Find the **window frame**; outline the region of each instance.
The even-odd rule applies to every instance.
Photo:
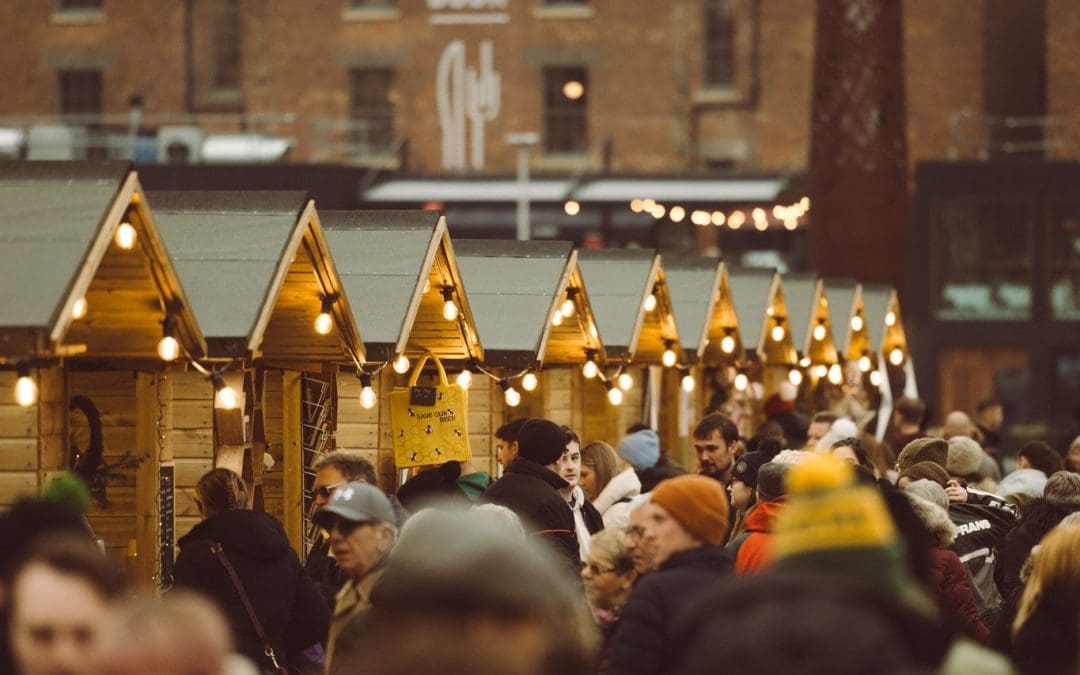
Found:
[[[397,68],[387,65],[352,66],[348,71],[348,91],[349,95],[347,117],[350,123],[363,122],[374,123],[373,128],[377,135],[373,135],[371,128],[365,134],[357,129],[350,130],[350,145],[357,157],[385,157],[391,155],[396,139],[397,105],[394,99],[393,93],[399,73]],[[359,95],[365,91],[360,82],[366,74],[370,77],[377,74],[385,79],[380,83],[383,94],[378,96],[370,95]]]
[[[586,65],[560,65],[545,65],[541,69],[541,146],[543,154],[549,156],[582,156],[588,154],[590,146],[588,103],[590,94],[589,69]],[[554,144],[552,138],[561,138],[559,134],[552,134],[553,127],[562,126],[557,124],[553,125],[554,120],[563,120],[580,118],[582,136],[579,143],[573,144],[562,143]],[[580,81],[584,87],[583,95],[577,100],[568,99],[562,92],[563,85],[572,79]],[[562,104],[553,107],[553,102]]]

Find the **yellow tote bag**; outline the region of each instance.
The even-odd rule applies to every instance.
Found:
[[[395,462],[397,469],[438,464],[450,461],[468,461],[471,457],[467,428],[467,393],[461,386],[449,384],[444,368],[438,358],[428,351],[416,364],[406,387],[396,387],[389,395],[390,412]],[[432,388],[415,385],[428,359],[435,363],[438,371],[438,384]]]

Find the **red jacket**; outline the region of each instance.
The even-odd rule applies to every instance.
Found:
[[[745,518],[745,539],[737,546],[734,564],[735,575],[749,575],[762,572],[771,561],[769,546],[773,526],[776,516],[784,506],[784,497],[757,504]]]
[[[968,573],[956,553],[948,549],[935,547],[930,550],[931,572],[937,594],[936,600],[947,623],[956,630],[984,645],[989,639],[989,631],[979,618],[978,609],[970,587]]]

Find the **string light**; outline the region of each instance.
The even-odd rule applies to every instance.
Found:
[[[654,204],[650,212],[653,217],[658,220],[664,217],[666,211],[665,207],[661,204]]]
[[[826,335],[826,329],[823,323],[819,323],[814,327],[813,332],[813,338],[817,341],[821,341],[825,339]]]
[[[745,222],[746,218],[744,213],[740,210],[736,210],[728,217],[727,222],[728,226],[733,230],[738,230]]]
[[[22,407],[27,408],[32,406],[36,403],[38,396],[38,388],[31,374],[30,364],[26,362],[20,362],[17,366],[17,378],[15,386],[15,401]]]
[[[88,312],[88,304],[85,297],[81,297],[75,301],[72,306],[72,316],[74,320],[79,320],[85,317]]]
[[[444,302],[442,313],[443,318],[449,321],[453,321],[457,319],[459,314],[459,309],[453,299],[454,288],[451,286],[445,286],[442,290],[442,295]]]
[[[521,401],[521,394],[511,386],[506,378],[503,378],[499,383],[500,387],[503,389],[505,402],[508,407],[517,407]]]
[[[567,296],[560,307],[560,312],[565,318],[569,318],[573,316],[576,310],[576,304],[574,299],[577,293],[577,289],[572,288],[567,290]]]
[[[840,385],[843,380],[843,375],[841,367],[837,364],[833,364],[828,371],[828,380],[835,385]]]
[[[861,372],[866,372],[870,371],[872,364],[870,357],[864,353],[859,359],[859,368]]]
[[[612,405],[619,406],[623,401],[623,391],[615,386],[611,381],[605,383],[605,387],[607,388],[607,398]]]
[[[658,301],[654,291],[648,295],[645,299],[644,304],[644,308],[647,312],[651,312],[655,310],[658,304]]]
[[[578,100],[584,95],[585,89],[582,82],[575,80],[570,80],[565,82],[562,90],[565,97],[571,100]]]
[[[672,207],[669,212],[669,217],[673,222],[678,223],[683,221],[686,215],[686,210],[682,207],[677,205]]]
[[[124,250],[130,250],[134,248],[137,238],[137,233],[134,227],[128,222],[122,222],[117,228],[114,239],[118,247]]]
[[[851,328],[854,332],[858,332],[862,330],[864,323],[862,318],[858,313],[852,317],[850,322]]]
[[[168,314],[162,321],[163,330],[162,328],[163,335],[157,346],[157,352],[161,360],[168,362],[174,361],[178,358],[180,351],[180,346],[178,341],[175,336],[176,328],[176,319]]]
[[[522,388],[526,391],[531,392],[537,389],[538,385],[538,378],[534,372],[528,372],[522,377],[521,384]]]
[[[778,318],[776,325],[771,329],[771,336],[774,341],[779,342],[783,340],[785,335],[785,330],[782,324]]]
[[[885,324],[890,327],[894,326],[896,322],[896,315],[894,311],[889,311],[885,317]]]
[[[683,370],[680,384],[683,391],[687,393],[691,393],[695,390],[696,382],[692,374],[687,370]]]
[[[872,386],[876,388],[881,386],[882,381],[882,377],[880,371],[872,371],[869,375],[869,381]]]
[[[561,310],[556,310],[552,317],[552,325],[557,327],[563,324],[564,316],[561,311]]]
[[[618,376],[617,380],[619,388],[626,392],[633,388],[634,381],[632,375],[627,372],[623,372]]]
[[[594,379],[599,373],[599,367],[595,360],[596,358],[596,352],[593,350],[586,350],[586,361],[582,367],[582,373],[586,379]]]
[[[695,210],[691,215],[691,222],[698,226],[708,226],[711,222],[711,215],[709,212],[701,210]]]
[[[898,347],[891,349],[889,356],[889,360],[892,365],[897,366],[902,365],[904,358],[904,354],[902,350]]]
[[[714,211],[711,215],[711,224],[718,227],[724,225],[726,219],[724,213],[720,211]]]
[[[335,300],[335,296],[323,296],[321,303],[321,309],[314,322],[314,329],[317,334],[322,335],[327,335],[332,331],[333,325],[333,318],[332,314],[333,304]]]
[[[372,386],[372,374],[362,371],[357,374],[361,385],[361,390],[359,400],[361,407],[365,409],[370,409],[374,408],[377,402],[377,396]]]
[[[734,386],[737,391],[744,391],[747,389],[749,382],[747,375],[743,372],[738,372],[734,379]]]
[[[662,355],[661,362],[666,367],[671,367],[675,365],[677,361],[677,356],[673,348],[675,343],[671,340],[665,340],[664,344],[665,346],[665,350]]]
[[[230,386],[225,383],[222,373],[218,371],[214,371],[211,376],[211,379],[215,393],[214,404],[214,408],[225,410],[233,410],[238,406],[239,402],[237,392]]]
[[[580,203],[574,200],[569,200],[564,203],[564,211],[567,215],[571,216],[575,216],[579,214],[581,209]]]
[[[788,372],[787,377],[789,382],[793,385],[797,387],[803,382],[803,374],[799,369],[795,368],[791,368]]]
[[[734,352],[736,345],[736,341],[732,335],[725,335],[721,340],[720,346],[722,351],[727,354],[730,354]]]
[[[456,382],[462,389],[468,390],[471,386],[473,377],[471,372],[467,367],[457,375]]]
[[[826,365],[822,364],[817,365],[813,366],[812,373],[816,378],[822,378],[827,376],[829,369]]]
[[[395,372],[399,374],[405,374],[409,369],[411,364],[408,358],[405,354],[399,354],[392,363],[392,367]]]
[[[635,213],[639,213],[644,212],[645,208],[643,200],[639,199],[633,199],[630,203],[630,207],[631,211]]]
[[[811,359],[808,357],[803,357],[799,362],[800,367],[805,368],[809,367],[811,364]]]

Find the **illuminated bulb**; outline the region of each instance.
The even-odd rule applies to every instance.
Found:
[[[665,367],[671,367],[675,365],[677,361],[677,356],[674,350],[670,348],[666,348],[664,352],[661,359],[662,363]]]
[[[316,316],[314,323],[314,329],[317,334],[322,335],[327,335],[331,332],[333,325],[333,317],[327,312],[322,312]]]
[[[691,215],[691,222],[696,225],[701,226],[709,225],[711,221],[710,213],[702,210],[695,210]]]
[[[814,327],[813,332],[813,338],[817,341],[821,341],[825,339],[826,335],[826,330],[824,325],[819,324]]]
[[[599,373],[599,368],[595,361],[591,360],[586,361],[582,368],[583,375],[588,379],[594,379]]]
[[[642,213],[645,209],[643,200],[639,199],[633,199],[630,203],[630,208],[632,212],[637,213]]]
[[[680,206],[673,206],[669,212],[669,216],[672,221],[676,223],[682,222],[686,216],[686,212],[684,208]]]
[[[392,367],[395,372],[399,374],[405,374],[409,369],[411,364],[407,356],[403,354],[399,354],[392,363]]]
[[[829,370],[827,366],[823,364],[820,364],[813,367],[812,371],[813,375],[817,378],[822,378],[827,375]]]
[[[591,335],[594,339],[598,339],[598,331],[595,325],[596,324],[590,324],[589,327],[589,331]]]
[[[882,377],[880,371],[874,371],[869,374],[869,381],[872,386],[876,388],[881,386],[882,381]]]
[[[576,307],[575,303],[572,299],[568,297],[561,305],[560,310],[561,314],[566,318],[570,318],[574,315]]]
[[[720,211],[714,211],[711,215],[711,221],[712,225],[717,226],[722,226],[725,222],[725,214]]]
[[[733,352],[735,348],[736,344],[735,339],[729,335],[722,338],[720,345],[723,352],[729,354]]]
[[[18,378],[15,385],[15,399],[18,404],[23,407],[29,407],[35,404],[38,394],[38,389],[36,384],[31,376],[30,366],[23,364],[18,367]]]
[[[575,80],[569,80],[563,84],[563,93],[566,98],[572,100],[579,100],[584,94],[585,90],[582,82]]]
[[[893,311],[889,311],[885,317],[885,322],[887,326],[891,326],[895,325],[896,321],[896,316]]]
[[[833,364],[828,371],[828,377],[829,381],[836,385],[840,385],[843,380],[843,374],[841,368],[838,364]]]
[[[447,300],[444,303],[442,313],[445,320],[452,321],[458,318],[459,312],[457,305],[453,300]]]
[[[457,375],[456,381],[457,385],[466,390],[471,386],[472,380],[472,374],[470,370],[466,369]]]
[[[642,209],[647,212],[651,212],[657,204],[655,200],[649,198],[642,201]]]
[[[804,212],[809,211],[810,207],[810,198],[805,196],[799,202],[801,208]]]
[[[130,250],[134,247],[137,237],[136,229],[128,222],[122,222],[118,227],[115,234],[115,242],[121,249]]]
[[[517,407],[521,402],[521,395],[517,390],[512,387],[505,388],[504,396],[506,404],[510,407]]]
[[[745,222],[745,214],[741,211],[736,210],[727,218],[727,223],[730,228],[737,231]]]
[[[72,308],[72,315],[73,319],[78,320],[84,318],[88,312],[88,304],[85,297],[81,297],[74,302]]]
[[[793,218],[787,218],[783,220],[783,224],[785,228],[790,231],[795,231],[798,227],[798,223],[797,219]]]
[[[624,372],[619,375],[617,379],[618,387],[624,391],[629,391],[633,387],[634,381],[632,376],[628,373]]]
[[[805,368],[809,367],[811,364],[811,359],[808,357],[803,357],[799,362],[800,367]]]
[[[611,386],[611,383],[608,383],[608,387],[607,398],[612,405],[619,406],[623,401],[623,391],[617,387]]]
[[[766,212],[761,208],[759,207],[752,210],[752,218],[756,221],[762,221],[766,219]]]
[[[167,335],[162,337],[157,346],[157,352],[159,356],[163,361],[170,362],[178,358],[180,351],[180,345],[176,338],[170,335]]]
[[[564,315],[562,314],[561,310],[557,310],[552,317],[552,325],[556,327],[562,325],[564,319]]]
[[[899,366],[903,363],[904,357],[903,351],[899,348],[893,348],[889,354],[889,362],[895,366]]]
[[[774,341],[779,342],[783,340],[785,335],[785,328],[781,325],[777,325],[772,328],[771,332],[771,336]]]
[[[862,330],[864,323],[862,317],[859,315],[854,315],[851,320],[851,329],[856,332],[858,332]]]
[[[793,368],[788,371],[788,381],[793,385],[797,387],[802,383],[803,379],[803,375],[801,371],[797,369]]]
[[[377,402],[377,396],[373,388],[369,385],[362,388],[359,399],[361,407],[365,409],[370,409],[374,408]]]
[[[749,383],[748,376],[744,373],[738,373],[734,379],[734,385],[736,390],[741,391],[745,391]]]
[[[238,397],[236,392],[231,386],[224,386],[216,392],[214,404],[215,408],[227,410],[235,409],[238,405]]]
[[[564,212],[570,216],[574,216],[580,213],[580,203],[574,200],[569,200],[564,203]]]
[[[644,307],[647,312],[650,312],[656,309],[658,302],[655,294],[651,293],[646,297],[644,303]]]
[[[660,204],[655,204],[651,210],[651,214],[654,218],[659,219],[663,218],[666,212],[666,210],[664,206]]]
[[[754,223],[755,229],[762,232],[768,230],[768,221],[764,219],[759,220],[755,220]]]
[[[524,375],[521,382],[521,385],[524,390],[530,392],[536,390],[538,383],[538,378],[534,373],[530,372]]]
[[[681,382],[681,387],[684,392],[690,393],[694,391],[696,383],[694,378],[691,374],[687,373],[682,377]]]
[[[858,362],[860,371],[864,372],[868,372],[871,368],[872,365],[871,360],[868,355],[864,355],[860,357]]]

